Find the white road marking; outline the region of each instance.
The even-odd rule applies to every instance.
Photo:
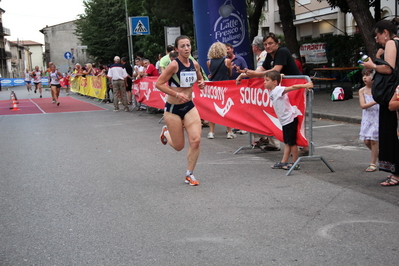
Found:
[[[365,147],[355,146],[345,146],[337,144],[332,144],[334,145],[317,146],[314,148],[319,149],[334,149],[339,150],[352,151],[367,150],[369,149]]]
[[[333,124],[335,125],[331,125],[319,126],[314,126],[313,129],[320,128],[326,128],[330,127],[343,126],[347,124]]]

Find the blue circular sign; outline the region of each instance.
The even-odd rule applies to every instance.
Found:
[[[72,53],[70,52],[65,52],[64,54],[64,58],[68,60],[72,58]]]

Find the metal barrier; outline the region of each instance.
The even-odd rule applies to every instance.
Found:
[[[305,128],[308,120],[309,134],[308,140],[309,146],[309,155],[300,157],[298,159],[288,171],[286,175],[288,176],[301,161],[312,160],[319,159],[323,161],[330,170],[331,172],[335,172],[331,165],[325,160],[323,156],[313,154],[314,150],[313,133],[313,104],[314,94],[313,90],[307,93],[307,103],[306,107],[308,115],[305,114]],[[254,147],[252,144],[252,133],[249,134],[249,146],[243,146],[237,149],[234,153],[235,155],[239,152],[244,149],[253,149]],[[309,76],[301,75],[295,76],[283,76],[283,79],[303,79],[310,83],[311,80]],[[306,135],[306,129],[305,132]]]

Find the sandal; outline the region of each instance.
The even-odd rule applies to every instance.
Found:
[[[382,186],[394,186],[399,185],[399,179],[398,181],[395,177],[394,179],[391,175],[391,177],[388,177],[385,181],[380,184]]]
[[[288,165],[282,167],[282,169],[286,170],[290,170],[293,165],[291,162],[290,164],[286,164]],[[297,164],[294,169],[295,170],[300,170],[300,166],[301,165]]]
[[[270,167],[273,169],[283,169],[284,166],[287,166],[288,163],[278,162],[280,163],[277,163]]]
[[[377,168],[376,164],[370,164],[366,169],[365,171],[368,172],[373,172],[377,170]]]

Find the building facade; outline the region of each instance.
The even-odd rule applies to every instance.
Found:
[[[297,36],[298,40],[306,40],[312,38],[328,35],[343,34],[347,34],[351,35],[358,32],[358,27],[351,13],[343,14],[339,8],[331,8],[326,0],[320,2],[317,0],[296,0],[292,2],[294,13],[294,24],[297,30]],[[259,30],[258,35],[264,36],[270,32],[280,35],[283,35],[279,13],[279,9],[277,4],[277,0],[265,0],[263,19],[259,26]],[[380,0],[381,2],[382,18],[392,19],[397,13],[398,7],[395,7],[397,1],[391,0]],[[374,15],[374,7],[370,10]]]
[[[88,56],[86,52],[87,48],[86,46],[83,46],[75,34],[76,26],[74,21],[72,21],[63,23],[51,26],[47,26],[40,31],[44,34],[45,46],[45,61],[47,66],[49,62],[53,62],[56,65],[60,72],[67,72],[69,66],[73,66],[75,63],[84,64],[92,61]],[[72,55],[74,57],[68,60],[63,56],[69,51]]]
[[[7,61],[11,59],[11,53],[9,49],[7,51],[6,46],[6,39],[3,37],[10,36],[10,29],[3,27],[2,16],[5,12],[6,11],[0,8],[0,73],[1,77],[5,78],[9,78],[10,77],[11,69],[11,65],[8,66]]]
[[[30,59],[28,56],[26,61],[25,62],[25,68],[29,68],[27,69],[32,70],[36,67],[34,66],[39,66],[40,69],[44,70],[46,67],[45,63],[44,58],[43,44],[33,41],[25,40],[27,41],[20,41],[20,42],[26,49],[26,51],[30,53]]]
[[[29,48],[25,48],[20,41],[12,42],[10,40],[9,45],[11,54],[10,65],[11,69],[10,78],[20,78],[24,76],[25,64],[29,59],[26,57],[29,50]]]

